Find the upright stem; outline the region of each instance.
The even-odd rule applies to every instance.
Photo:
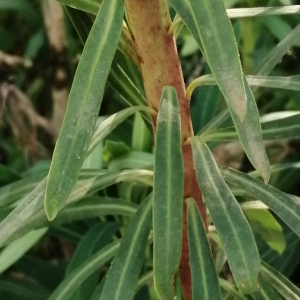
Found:
[[[189,106],[189,101],[186,97],[186,91],[181,67],[177,51],[174,35],[169,33],[171,22],[167,0],[126,0],[126,7],[130,28],[132,34],[142,76],[147,100],[148,106],[158,111],[158,109],[163,86],[173,86],[176,90],[180,105],[181,123],[182,149],[184,164],[185,179],[184,188],[184,200],[190,197],[192,197],[196,200],[203,219],[206,225],[206,214],[200,191],[197,182],[193,164],[191,146],[183,143],[190,137],[193,136]],[[184,201],[184,214],[182,254],[179,273],[182,288],[185,300],[192,300],[191,285],[191,276],[189,262],[189,255],[187,231],[187,225],[186,206]],[[152,120],[154,135],[156,130],[156,119],[154,116]]]

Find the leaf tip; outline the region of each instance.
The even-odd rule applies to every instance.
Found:
[[[48,199],[46,195],[44,203],[45,213],[47,217],[48,221],[53,221],[57,215],[58,214],[58,210],[57,206],[52,202],[54,201],[49,201],[49,197]]]

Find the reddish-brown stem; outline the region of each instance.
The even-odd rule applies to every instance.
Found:
[[[175,40],[173,35],[168,33],[171,22],[167,0],[126,0],[126,9],[130,27],[134,41],[134,46],[136,50],[145,90],[148,106],[158,111],[158,109],[163,86],[172,86],[176,89],[180,107],[181,122],[182,149],[184,164],[185,181],[184,184],[184,199],[191,197],[195,198],[203,219],[206,225],[206,214],[205,209],[197,182],[193,163],[191,146],[188,144],[184,144],[187,139],[193,135],[189,106],[189,99],[186,98],[186,93],[184,81],[176,46]],[[186,207],[184,201],[184,212],[183,235],[182,254],[179,273],[182,288],[185,300],[192,300],[191,283],[191,275],[189,261],[189,254],[187,232],[187,226]],[[156,116],[152,120],[154,134],[156,129]]]

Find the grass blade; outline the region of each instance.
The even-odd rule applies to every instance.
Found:
[[[45,210],[49,220],[53,220],[59,210],[63,207],[75,184],[87,152],[103,96],[105,85],[117,46],[121,30],[124,11],[124,0],[104,0],[102,4],[89,36],[76,72],[71,90],[67,109],[65,117],[56,146],[48,178],[45,199]]]
[[[236,284],[242,293],[248,293],[255,292],[258,288],[258,275],[260,268],[260,260],[258,251],[249,225],[239,205],[223,178],[208,147],[200,138],[197,137],[192,139],[192,146],[195,168],[198,182],[203,196],[221,240]]]
[[[174,296],[173,287],[173,276],[178,269],[180,260],[182,243],[183,202],[183,185],[184,181],[183,162],[181,148],[180,122],[179,107],[176,91],[173,87],[164,87],[161,99],[157,122],[154,174],[154,185],[153,224],[154,246],[154,282],[157,292],[161,299],[172,299]]]
[[[300,300],[300,290],[291,282],[284,276],[280,273],[271,267],[267,264],[263,262],[262,263],[262,268],[261,272],[263,277],[267,279],[274,289],[287,300]]]
[[[188,219],[188,234],[190,257],[190,261],[192,277],[192,291],[193,299],[195,300],[199,299],[204,300],[214,299],[215,300],[221,300],[221,295],[219,287],[218,279],[214,262],[207,236],[199,211],[194,199],[187,199]]]
[[[276,214],[300,237],[300,202],[299,197],[295,199],[271,186],[272,185],[266,185],[261,181],[246,174],[232,169],[222,169],[222,173],[226,181],[245,191],[250,195],[260,200],[265,204]]]
[[[118,252],[107,275],[102,293],[98,298],[102,300],[118,299],[129,300],[133,298],[144,258],[147,242],[152,224],[152,193],[141,205],[131,222],[123,238]]]
[[[254,299],[255,300],[281,300],[281,298],[279,296],[273,289],[265,278],[260,275],[259,277],[259,281],[260,289],[259,293],[254,294],[252,295]]]

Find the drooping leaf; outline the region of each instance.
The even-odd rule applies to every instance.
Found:
[[[296,37],[300,35],[300,24],[294,28],[287,37],[283,40],[266,55],[258,64],[254,71],[254,75],[267,76],[281,60],[282,58],[291,47],[294,43]],[[203,128],[202,133],[208,130],[212,130],[217,128],[230,118],[230,113],[226,109],[221,112],[213,119],[207,124],[206,128]]]
[[[239,54],[232,26],[226,12],[223,1],[219,0],[189,0],[185,1],[177,0],[170,0],[173,6],[191,32],[197,41],[201,40],[200,48],[203,48],[204,54],[206,59],[222,93],[227,103],[232,109],[242,122],[245,118],[247,109],[247,99]]]
[[[260,260],[259,255],[251,229],[240,207],[223,178],[209,149],[203,141],[198,137],[194,137],[192,141],[193,156],[198,183],[202,193],[203,197],[215,226],[219,235],[227,257],[230,268],[232,272],[236,284],[242,293],[248,293],[255,292],[258,288],[258,275],[260,268]]]
[[[221,296],[216,269],[204,226],[197,206],[194,199],[187,199],[188,219],[188,236],[189,244],[190,262],[192,278],[192,292],[193,300],[201,299],[206,300],[212,299],[221,300]]]
[[[54,152],[47,183],[45,199],[45,210],[49,220],[53,220],[59,210],[63,207],[75,184],[89,147],[102,99],[106,82],[120,35],[124,11],[124,0],[104,0],[91,30],[78,66],[70,93],[70,95],[65,117]]]
[[[24,201],[9,214],[0,224],[0,247],[12,241],[33,229],[35,229],[46,221],[46,216],[43,207],[43,200],[45,192],[46,179],[44,179],[27,197]],[[153,172],[142,170],[128,170],[120,172],[109,172],[101,170],[100,171],[96,170],[96,172],[90,172],[90,174],[86,174],[87,178],[78,181],[66,202],[69,205],[76,202],[89,194],[95,193],[95,192],[118,182],[127,181],[136,181],[152,185]],[[82,216],[88,212],[82,209]],[[80,215],[78,211],[74,213]]]
[[[161,299],[171,299],[174,297],[173,286],[173,277],[179,267],[182,243],[183,202],[183,185],[184,181],[183,162],[181,148],[180,120],[179,107],[176,91],[173,87],[164,87],[161,99],[157,122],[157,127],[155,147],[155,151],[153,203],[153,224],[154,246],[154,281],[157,292]]]
[[[267,280],[278,293],[284,297],[284,299],[289,300],[299,300],[300,298],[300,290],[291,282],[284,276],[279,272],[274,269],[268,265],[266,263],[262,262],[262,268],[261,273],[263,277],[267,279]]]
[[[278,190],[270,185],[266,185],[261,181],[246,174],[229,168],[230,169],[222,169],[222,173],[226,181],[242,189],[255,198],[261,200],[265,204],[276,214],[300,237],[300,198],[294,198]]]
[[[131,222],[123,238],[118,252],[107,275],[101,295],[99,293],[98,298],[102,300],[119,299],[130,300],[133,298],[144,258],[147,242],[152,224],[152,193],[141,205]]]

